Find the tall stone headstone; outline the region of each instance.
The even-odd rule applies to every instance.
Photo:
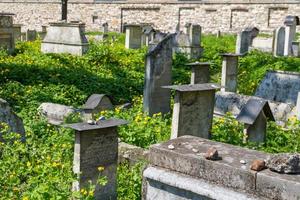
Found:
[[[84,23],[76,22],[72,22],[68,23],[64,22],[59,22],[55,23],[50,23],[50,25],[47,30],[47,34],[42,42],[41,47],[42,52],[47,53],[69,53],[75,55],[82,55],[86,53],[89,45],[86,37],[85,36],[85,25]]]
[[[14,31],[13,24],[13,18],[14,14],[8,13],[0,13],[0,48],[7,50],[8,50],[9,53],[11,53],[14,51],[15,45]]]
[[[299,42],[297,41],[293,41],[292,44],[292,56],[297,57],[299,57]]]
[[[101,28],[101,32],[105,34],[109,33],[108,32],[108,23],[106,22],[102,24]]]
[[[14,37],[15,41],[20,41],[21,39],[21,29],[22,25],[20,24],[13,24],[14,33]]]
[[[285,41],[285,27],[281,27],[277,28],[274,32],[274,37],[273,35],[274,41],[274,46],[273,44],[274,48],[274,56],[282,56],[284,55]]]
[[[142,39],[142,45],[149,46],[149,42],[154,41],[155,31],[153,27],[149,25],[145,26],[142,29],[142,34],[143,32]]]
[[[249,50],[249,48],[252,44],[253,39],[259,34],[259,29],[255,27],[249,27],[245,29],[237,35],[236,48],[236,54],[246,54]]]
[[[300,93],[299,91],[297,96],[296,111],[296,115],[298,120],[300,120]]]
[[[172,81],[172,54],[173,40],[174,34],[168,34],[162,41],[155,45],[151,45],[145,61],[146,66],[145,73],[145,77],[144,92],[143,101],[144,111],[151,115],[158,113],[168,113],[170,110],[170,98],[171,94],[169,90],[161,88],[162,86],[171,85]]]
[[[126,24],[125,27],[126,38],[125,39],[125,47],[128,49],[136,49],[141,48],[142,42],[142,26],[138,25],[132,25]]]
[[[35,41],[37,38],[37,31],[35,30],[30,30],[28,29],[26,33],[26,41]]]
[[[300,24],[299,19],[297,16],[287,16],[285,19],[284,23],[285,27],[285,41],[284,52],[284,56],[291,56],[292,54],[292,43],[294,40],[296,36],[296,26]]]
[[[194,84],[209,83],[210,79],[210,72],[209,67],[210,69],[210,63],[206,62],[196,62],[194,63],[190,63],[186,65],[190,67],[191,67],[191,82],[189,83]]]
[[[184,85],[176,86],[166,86],[165,88],[173,89],[176,91],[175,96],[175,102],[173,111],[172,124],[172,132],[171,139],[176,138],[185,135],[190,135],[205,138],[211,138],[211,129],[212,125],[213,115],[215,100],[215,95],[216,89],[220,88],[217,84],[207,83],[205,84]]]
[[[104,200],[117,200],[117,176],[118,142],[118,135],[117,126],[127,124],[127,122],[123,120],[113,119],[99,121],[92,125],[85,122],[67,125],[69,127],[75,130],[75,138],[74,157],[73,170],[75,174],[79,174],[79,181],[73,184],[73,190],[78,191],[82,188],[87,187],[90,179],[96,186],[94,193],[94,198]],[[108,180],[107,184],[103,186],[97,184],[99,173],[98,167],[104,167],[104,171],[101,172],[101,176],[106,176]]]
[[[228,53],[226,54],[221,54],[222,57],[223,55],[222,68],[222,72],[221,85],[222,87],[221,91],[232,92],[236,92],[237,88],[237,84],[238,66],[238,57],[241,55]]]

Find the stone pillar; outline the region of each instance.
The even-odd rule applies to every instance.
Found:
[[[125,47],[128,49],[136,49],[141,48],[142,40],[142,27],[139,25],[126,25],[125,28],[126,37],[125,42]]]
[[[117,170],[118,148],[118,137],[117,126],[127,124],[124,120],[111,119],[100,121],[93,125],[85,123],[70,124],[66,126],[75,130],[74,164],[73,169],[74,173],[79,174],[79,181],[73,184],[73,190],[78,191],[83,188],[88,186],[90,179],[92,184],[96,184],[96,187],[94,195],[95,199],[108,200],[117,200],[117,175],[116,177]],[[109,179],[105,186],[100,186],[96,183],[100,172],[98,170],[98,166],[104,167],[104,171],[101,172],[101,176],[105,176]]]
[[[197,62],[193,63],[187,64],[187,66],[191,67],[191,72],[192,70],[191,77],[191,84],[198,84],[205,83],[209,83],[210,79],[210,63],[208,62]]]
[[[300,119],[300,92],[298,92],[297,100],[296,109],[296,114],[299,121]]]
[[[143,105],[144,111],[148,113],[150,116],[156,113],[162,113],[164,114],[170,112],[170,98],[171,94],[169,90],[160,87],[167,85],[171,85],[172,81],[172,51],[174,34],[169,34],[171,35],[166,36],[163,40],[156,45],[150,45],[148,55],[147,53],[145,64],[146,65],[145,69],[145,79],[144,88]]]
[[[274,56],[283,56],[284,54],[285,38],[285,27],[281,27],[277,28],[274,32],[273,40],[274,38],[273,44],[274,52]]]
[[[4,48],[5,49],[10,53],[11,53],[14,51],[15,45],[14,30],[13,25],[13,18],[14,14],[8,13],[0,13],[0,48]]]
[[[299,25],[299,21],[298,17],[294,16],[287,16],[284,23],[285,25],[285,41],[284,52],[284,56],[288,56],[292,55],[292,43],[295,39],[296,35],[296,26]]]
[[[235,54],[225,53],[227,54],[221,54],[222,57],[223,55],[222,70],[222,75],[221,84],[222,88],[221,91],[230,92],[236,92],[237,88],[237,84],[238,66],[238,57],[241,55]]]
[[[173,86],[165,86],[164,88],[174,89],[176,91],[175,96],[175,102],[173,111],[172,122],[172,129],[171,138],[173,139],[185,135],[190,135],[209,139],[211,136],[211,129],[212,125],[213,115],[215,100],[215,95],[216,89],[220,89],[219,85],[210,83],[204,84],[187,85]]]

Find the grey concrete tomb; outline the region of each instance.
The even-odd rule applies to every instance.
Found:
[[[14,30],[13,23],[13,18],[14,14],[10,13],[0,13],[0,49],[2,49],[6,50],[10,53],[12,53],[14,51],[15,45]]]
[[[164,114],[170,112],[170,100],[171,94],[169,90],[160,87],[167,85],[171,85],[172,79],[171,81],[172,75],[172,54],[173,40],[174,34],[169,34],[171,35],[166,36],[162,41],[157,44],[151,45],[148,52],[146,56],[145,66],[145,81],[144,85],[143,106],[144,111],[151,115],[158,113],[162,113]]]
[[[210,79],[210,67],[211,63],[207,62],[194,62],[196,63],[192,63],[186,64],[186,66],[191,67],[191,82],[189,83],[194,84],[209,83]]]
[[[232,92],[236,92],[237,90],[237,84],[238,66],[238,57],[241,56],[237,54],[226,53],[220,55],[223,56],[222,67],[222,71],[221,84],[222,88],[221,91]]]
[[[47,29],[47,33],[41,45],[41,51],[45,53],[69,53],[75,55],[81,55],[85,54],[88,50],[88,42],[86,37],[85,36],[85,25],[84,23],[76,22],[72,22],[68,23],[64,22],[59,22],[55,23],[50,23],[50,25]]]
[[[234,200],[296,200],[300,199],[300,175],[289,175],[276,173],[266,169],[258,172],[251,170],[251,163],[256,159],[267,160],[270,154],[230,145],[192,136],[184,136],[159,144],[155,144],[150,147],[149,159],[150,165],[144,172],[143,177],[143,199],[146,200]],[[205,159],[205,152],[211,148],[216,148],[223,159],[217,161],[213,161]],[[245,160],[245,164],[240,163],[241,160]],[[173,148],[168,148],[172,145]]]
[[[73,169],[74,173],[79,175],[79,180],[73,184],[73,190],[77,191],[89,185],[89,179],[96,185],[94,196],[96,200],[117,200],[117,175],[118,149],[118,137],[117,126],[127,124],[127,121],[115,119],[110,119],[108,120],[102,120],[93,125],[85,123],[70,124],[66,126],[75,130],[75,137],[74,158]],[[96,183],[100,172],[100,176],[106,176],[108,180],[107,185],[101,186]],[[98,167],[104,167],[104,171],[99,172]]]
[[[219,85],[211,83],[207,83],[205,84],[184,85],[176,86],[165,86],[164,88],[174,89],[176,91],[175,96],[175,102],[173,111],[172,122],[172,129],[171,138],[176,138],[185,135],[191,135],[204,138],[211,138],[211,129],[212,125],[213,115],[215,100],[215,94],[216,90],[220,88]]]
[[[266,138],[266,134],[267,122],[268,119],[274,121],[275,121],[273,114],[268,103],[268,101],[259,99],[251,98],[253,99],[248,100],[248,101],[241,111],[237,118],[238,121],[244,123],[244,142],[248,141],[253,142],[265,142]]]
[[[141,48],[142,42],[142,26],[140,25],[134,25],[126,24],[124,28],[125,28],[126,37],[125,40],[125,47],[128,49],[137,49]]]

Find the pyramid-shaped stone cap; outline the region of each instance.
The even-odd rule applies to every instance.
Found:
[[[75,130],[78,131],[89,131],[94,130],[108,128],[123,125],[128,124],[129,122],[125,120],[117,119],[111,118],[113,119],[103,120],[97,121],[96,124],[90,124],[86,122],[70,124],[64,125],[64,127],[70,128]]]
[[[261,112],[264,112],[265,116],[270,120],[275,121],[273,114],[270,108],[269,104],[267,100],[257,99],[251,98],[253,99],[248,100],[248,101],[239,114],[236,119],[240,122],[251,125],[254,124],[254,123]]]
[[[182,92],[188,92],[197,91],[201,91],[216,90],[221,88],[222,87],[218,84],[212,83],[205,83],[203,84],[198,84],[182,85],[165,86],[164,86],[161,88],[171,89]]]

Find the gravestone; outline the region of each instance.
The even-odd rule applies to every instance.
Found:
[[[185,135],[191,135],[204,138],[211,138],[211,130],[213,117],[213,113],[215,100],[215,91],[220,88],[217,84],[207,83],[205,84],[184,85],[176,86],[165,86],[164,88],[175,89],[175,102],[173,111],[172,124],[172,129],[171,138],[176,138]]]
[[[9,105],[8,102],[3,99],[0,98],[0,122],[2,122],[6,123],[9,127],[9,131],[17,133],[21,135],[21,140],[24,141],[25,141],[25,131],[22,119],[17,116],[13,111]],[[0,131],[0,141],[2,141],[3,140]]]
[[[13,24],[14,33],[14,37],[15,41],[21,41],[21,29],[22,25],[20,24]]]
[[[285,38],[285,27],[280,27],[276,29],[274,33],[274,56],[283,56],[284,54]]]
[[[249,46],[249,50],[256,49],[264,52],[268,52],[272,53],[273,49],[273,39],[274,41],[273,37],[265,38],[267,37],[257,37],[255,38],[254,38],[250,47]]]
[[[37,31],[35,30],[30,30],[28,29],[26,33],[26,41],[35,41],[37,38]]]
[[[104,200],[117,200],[117,173],[118,151],[118,134],[117,127],[121,125],[127,124],[127,121],[115,119],[110,119],[108,120],[102,120],[92,125],[85,122],[83,123],[70,124],[66,126],[75,130],[75,139],[74,156],[73,169],[74,173],[79,175],[79,180],[73,184],[73,190],[77,191],[90,185],[89,180],[91,180],[96,186],[94,193],[94,198]],[[98,167],[104,167],[104,171],[100,174],[108,179],[107,185],[101,186],[97,183],[99,172]]]
[[[154,41],[155,32],[154,28],[149,25],[145,26],[142,29],[142,34],[143,32],[142,39],[142,45],[149,46],[149,42]]]
[[[47,30],[47,33],[41,45],[41,51],[45,53],[69,53],[75,55],[81,55],[85,54],[88,50],[88,46],[89,46],[87,39],[85,36],[85,25],[84,23],[76,22],[72,22],[68,23],[64,22],[58,22],[56,23],[50,23],[50,25]]]
[[[86,120],[87,118],[92,119],[94,114],[100,113],[101,111],[106,110],[111,110],[113,109],[113,105],[111,102],[110,98],[104,94],[92,94],[88,99],[84,105],[83,104],[83,109]]]
[[[292,56],[297,57],[299,57],[299,42],[295,41],[293,41],[292,44]]]
[[[105,34],[109,33],[108,32],[108,23],[106,22],[102,24],[101,29],[100,31]]]
[[[221,84],[222,88],[221,91],[232,92],[236,92],[237,88],[237,84],[238,66],[238,57],[241,55],[236,54],[227,53],[223,54],[219,54],[223,57],[222,66],[222,73]]]
[[[297,96],[296,111],[296,115],[298,120],[300,120],[300,93],[299,91]]]
[[[13,22],[13,18],[14,14],[8,13],[0,13],[0,49],[2,49],[6,50],[10,53],[12,53],[14,51],[15,45],[14,33]]]
[[[288,103],[294,106],[296,105],[298,92],[300,91],[300,73],[283,71],[268,71],[258,87],[254,95],[268,100],[286,103]]]
[[[210,69],[210,63],[208,62],[197,62],[193,63],[190,63],[185,66],[191,67],[191,82],[189,83],[194,84],[209,83],[210,79],[210,72],[209,67]]]
[[[244,123],[244,142],[248,141],[253,142],[265,142],[266,138],[267,119],[269,119],[273,121],[275,121],[273,114],[267,101],[266,100],[251,98],[246,104],[243,108],[240,113],[237,117],[237,120],[242,123]]]
[[[296,35],[296,26],[300,24],[299,22],[299,18],[296,16],[287,16],[285,19],[284,23],[285,27],[285,41],[284,52],[284,56],[291,56],[292,54],[292,43],[295,39]]]
[[[128,49],[137,49],[141,48],[142,40],[142,26],[138,25],[134,25],[126,24],[125,27],[126,38],[125,39],[125,47]]]
[[[59,125],[63,123],[65,118],[72,114],[76,113],[77,111],[73,107],[59,104],[51,103],[43,103],[39,106],[38,110],[40,114],[41,115],[46,118],[49,123],[55,125]]]
[[[145,66],[145,81],[144,85],[143,106],[144,111],[151,115],[158,113],[162,113],[164,114],[170,112],[170,98],[171,94],[169,90],[160,87],[167,85],[171,85],[172,81],[172,54],[173,40],[174,34],[168,34],[162,41],[155,45],[151,45],[148,52],[146,56]]]
[[[250,27],[246,28],[241,32],[237,35],[236,48],[236,54],[240,54],[244,55],[244,54],[248,53],[249,49],[249,48],[252,44],[253,39],[259,34],[259,29],[258,29],[255,27]]]

